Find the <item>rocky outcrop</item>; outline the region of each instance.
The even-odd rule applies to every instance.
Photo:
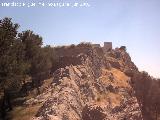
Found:
[[[134,71],[138,71],[138,69],[135,65],[131,60],[131,59],[130,55],[125,51],[117,48],[114,50],[112,50],[108,52],[106,56],[107,60],[111,65],[112,67],[120,69],[122,71],[130,70]]]
[[[26,101],[26,105],[38,104],[41,103],[42,105],[33,119],[42,120],[143,120],[141,112],[140,107],[134,94],[134,90],[130,84],[130,77],[126,75],[123,71],[128,70],[132,70],[136,71],[137,69],[135,65],[131,61],[130,57],[125,51],[115,50],[110,51],[110,53],[101,53],[101,48],[96,49],[89,49],[87,53],[82,53],[71,57],[76,58],[72,61],[70,58],[70,63],[62,67],[57,69],[53,74],[53,81],[46,91],[33,99]]]
[[[106,115],[103,110],[100,106],[92,106],[94,105],[90,106],[87,105],[83,108],[82,113],[82,120],[101,120],[105,119]]]
[[[112,113],[114,117],[113,118],[117,120],[121,119],[124,120],[141,120],[143,119],[142,116],[141,112],[139,112],[140,110],[140,108],[136,98],[132,97],[134,98],[131,98],[124,102],[119,106],[118,106],[113,109],[112,108]]]

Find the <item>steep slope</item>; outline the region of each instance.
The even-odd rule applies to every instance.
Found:
[[[25,102],[26,105],[42,104],[35,117],[31,118],[33,119],[42,120],[46,119],[47,120],[142,120],[142,114],[133,89],[131,85],[131,81],[130,77],[126,75],[138,71],[136,67],[129,56],[124,50],[118,49],[112,50],[104,54],[102,48],[93,48],[90,46],[86,51],[80,52],[73,51],[77,53],[73,55],[61,55],[61,60],[60,62],[62,65],[57,66],[57,70],[53,73],[53,82],[49,86],[46,91],[36,97]],[[61,61],[67,62],[65,63]]]

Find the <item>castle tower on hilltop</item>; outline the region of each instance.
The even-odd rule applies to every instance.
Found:
[[[106,52],[107,52],[112,49],[112,42],[104,42],[103,51]]]

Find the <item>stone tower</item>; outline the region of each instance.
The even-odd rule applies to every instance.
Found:
[[[104,42],[104,44],[103,48],[104,52],[107,52],[112,49],[112,42]]]

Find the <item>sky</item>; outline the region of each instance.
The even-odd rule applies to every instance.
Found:
[[[86,42],[99,43],[103,46],[103,42],[112,42],[114,48],[124,45],[127,47],[127,51],[130,55],[133,61],[139,69],[141,71],[147,71],[150,75],[160,79],[160,14],[160,0],[0,0],[0,19],[3,19],[4,17],[8,17],[12,18],[13,22],[20,24],[19,32],[29,29],[42,36],[44,45],[50,44],[55,46],[60,45],[77,44],[81,42]],[[15,6],[6,7],[2,6],[2,3],[6,3],[10,3],[14,2],[17,3],[21,3],[23,2],[28,5],[32,3],[36,3],[36,6],[31,7],[25,6],[21,7]],[[79,3],[77,7],[66,6],[62,7],[57,6],[55,7],[47,5],[50,3],[67,3],[67,2],[74,6],[75,3]],[[43,3],[44,1],[45,5],[43,6],[39,5],[39,2]],[[87,6],[79,6],[84,3],[87,3]]]

